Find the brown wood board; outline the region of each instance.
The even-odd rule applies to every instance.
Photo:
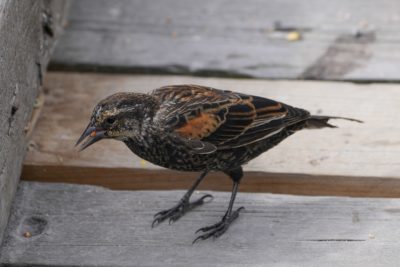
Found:
[[[188,189],[200,173],[191,173],[166,170],[161,170],[121,168],[84,167],[80,166],[24,165],[22,176],[24,180],[29,181],[65,183],[97,185],[117,190],[157,190]],[[276,173],[247,171],[240,187],[241,192],[264,192],[284,194],[311,195],[351,196],[358,197],[400,197],[400,184],[398,178],[340,176],[328,175],[314,175],[290,173]],[[198,188],[202,190],[230,191],[232,186],[230,180],[224,173],[214,172],[208,175]]]

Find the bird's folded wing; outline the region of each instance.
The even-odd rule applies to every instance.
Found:
[[[288,126],[303,120],[309,117],[309,113],[304,110],[295,108],[275,101],[260,97],[219,90],[206,87],[187,85],[172,86],[159,89],[153,93],[161,99],[163,103],[157,116],[164,122],[166,128],[172,129],[172,133],[187,140],[197,140],[203,142],[205,147],[210,148],[210,144],[217,149],[223,149],[244,146],[248,144],[262,140],[279,132]],[[208,150],[212,153],[212,148]]]

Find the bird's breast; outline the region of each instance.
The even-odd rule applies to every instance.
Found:
[[[211,162],[215,162],[216,155],[210,154],[206,155],[194,154],[189,151],[185,146],[177,144],[173,140],[151,136],[147,136],[141,140],[135,140],[131,139],[124,141],[130,150],[140,157],[152,163],[166,168],[185,171],[201,171],[210,168],[215,168]]]

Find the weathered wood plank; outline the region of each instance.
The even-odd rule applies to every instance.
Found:
[[[341,128],[298,132],[275,148],[246,165],[245,170],[249,172],[244,180],[246,190],[252,191],[321,194],[369,196],[400,196],[398,189],[400,168],[400,150],[399,127],[396,116],[400,111],[400,89],[395,85],[386,84],[358,85],[350,83],[318,82],[299,82],[200,78],[173,76],[137,76],[63,73],[49,73],[46,79],[47,99],[42,115],[38,122],[24,165],[23,178],[30,180],[66,182],[76,182],[106,186],[119,189],[163,189],[186,188],[193,180],[184,181],[187,176],[193,178],[195,174],[162,171],[163,169],[145,162],[135,156],[120,142],[106,140],[80,153],[73,146],[86,125],[93,107],[101,98],[118,91],[129,91],[146,92],[163,85],[188,83],[204,85],[274,98],[309,110],[314,113],[319,113],[352,117],[365,120],[365,124],[359,124],[339,121],[335,122]],[[216,174],[204,185],[206,189],[230,190],[229,181],[221,174]]]
[[[54,69],[88,70],[120,72],[189,74],[213,76],[233,76],[293,79],[297,78],[339,80],[399,80],[400,49],[397,43],[400,37],[400,2],[396,0],[370,1],[357,0],[353,1],[342,0],[326,2],[317,0],[307,1],[253,0],[244,2],[239,0],[210,0],[202,1],[201,6],[198,1],[176,0],[143,1],[109,0],[83,0],[75,1],[70,14],[70,25],[57,50],[50,66]],[[301,35],[301,39],[293,42],[287,40],[289,31],[298,31]]]
[[[0,260],[6,266],[196,266],[337,266],[345,267],[398,266],[400,245],[398,241],[400,213],[400,199],[381,199],[326,197],[305,197],[282,195],[240,193],[235,206],[245,206],[245,210],[227,233],[218,239],[205,241],[192,245],[192,241],[198,228],[215,222],[221,218],[229,200],[229,193],[210,192],[215,196],[213,201],[191,212],[172,225],[165,223],[153,229],[150,226],[154,213],[161,209],[169,208],[178,200],[184,191],[139,191],[135,192],[121,191],[116,192],[97,187],[72,185],[31,183],[22,182],[19,189]],[[33,235],[29,238],[23,237],[27,230]]]
[[[46,67],[56,39],[59,37],[66,14],[67,1],[22,1],[0,0],[0,105],[0,242],[7,221],[11,203],[21,171],[21,167],[26,147],[26,133],[30,130],[27,128],[38,92],[42,82],[43,72]]]

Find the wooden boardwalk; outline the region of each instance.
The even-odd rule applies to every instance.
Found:
[[[171,207],[184,191],[112,191],[97,187],[60,184],[32,183],[22,182],[19,189],[0,260],[7,266],[185,266],[326,266],[357,267],[374,266],[397,267],[400,260],[399,243],[400,200],[336,197],[309,197],[248,193],[239,194],[236,205],[246,208],[227,233],[218,239],[203,241],[192,245],[196,230],[201,227],[216,222],[225,211],[230,194],[212,192],[214,200],[188,214],[172,225],[165,223],[152,229],[150,225],[155,211]],[[32,237],[24,237],[25,232],[30,232]],[[196,197],[207,192],[200,192]]]
[[[19,187],[3,243],[0,249],[0,266],[94,266],[205,266],[356,267],[399,266],[400,232],[400,142],[398,118],[400,111],[400,45],[400,2],[396,0],[283,1],[279,0],[205,0],[200,2],[192,0],[81,0],[72,2],[67,30],[58,43],[37,102],[33,102],[42,84],[42,72],[54,42],[40,9],[50,2],[44,0],[32,7],[32,15],[21,20],[0,43],[10,51],[5,59],[17,68],[4,65],[6,97],[0,99],[4,124],[17,133],[15,143],[6,138],[5,153],[0,153],[0,194],[0,223],[0,232],[5,225],[7,212],[16,184],[26,139],[29,139]],[[339,128],[299,132],[245,166],[245,175],[235,205],[247,208],[226,234],[216,240],[209,240],[192,245],[196,230],[220,219],[228,205],[229,193],[231,186],[229,179],[221,173],[211,173],[195,193],[194,198],[211,191],[214,200],[188,214],[172,225],[165,223],[151,230],[153,213],[174,205],[198,174],[166,170],[139,159],[120,142],[105,140],[79,154],[74,145],[88,121],[93,106],[102,98],[118,91],[147,92],[164,84],[197,84],[268,97],[321,114],[351,117],[364,120],[364,124],[334,121]],[[0,9],[20,14],[13,1],[0,1]],[[4,16],[0,13],[1,32],[7,32],[12,16]],[[33,105],[35,110],[25,136],[23,129]],[[61,28],[62,15],[55,15],[56,26]],[[23,32],[33,19],[36,27]],[[39,52],[39,63],[31,56]],[[31,34],[36,41],[34,46],[29,42]],[[29,64],[28,72],[21,67]],[[45,35],[34,38],[37,32]],[[19,144],[14,151],[11,144]]]

